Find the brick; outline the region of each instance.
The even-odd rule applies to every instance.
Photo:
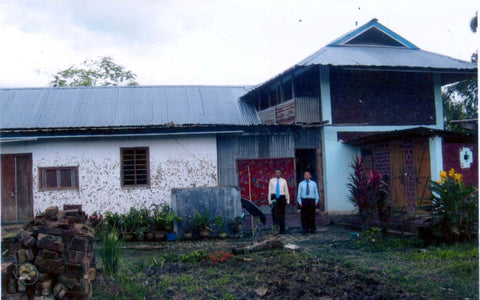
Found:
[[[32,235],[32,233],[24,230],[20,230],[17,234],[16,239],[17,237],[18,241],[22,243],[25,247],[29,248],[34,246],[36,242],[35,238]]]
[[[64,210],[65,215],[68,217],[79,217],[81,212],[76,209],[67,209],[69,210]]]
[[[2,299],[9,300],[28,300],[28,295],[25,293],[15,293],[13,294],[8,294],[4,297],[2,297]]]
[[[95,234],[93,228],[90,227],[83,224],[75,224],[74,227],[74,229],[78,235],[87,236],[91,237],[93,239]]]
[[[46,259],[56,259],[60,258],[60,253],[58,252],[46,249],[41,249],[39,252],[39,256]]]
[[[64,250],[64,246],[62,237],[59,236],[47,235],[40,233],[38,236],[37,247],[42,249],[46,249],[53,250],[58,252],[62,252]]]
[[[38,282],[42,282],[46,281],[50,279],[50,275],[49,277],[48,273],[43,273],[39,272]]]
[[[13,275],[13,271],[15,267],[15,266],[13,263],[9,262],[2,262],[1,266],[1,270],[2,278],[6,278],[11,276],[12,273]]]
[[[32,262],[35,258],[35,256],[32,249],[25,249],[25,252],[26,258],[28,262]]]
[[[81,263],[82,261],[86,256],[86,252],[82,251],[72,250],[67,250],[65,253],[66,261],[69,263]]]
[[[62,258],[56,259],[45,259],[39,256],[38,255],[35,259],[35,265],[39,271],[39,272],[52,274],[55,275],[61,275],[65,273],[65,267],[63,264],[63,260]]]
[[[58,222],[58,227],[60,228],[67,229],[69,228],[69,224],[68,220],[62,218],[62,220],[61,218]]]
[[[73,250],[83,251],[85,252],[87,251],[91,251],[93,247],[93,239],[86,237],[76,236],[78,237],[75,237],[69,242],[68,249]]]
[[[45,210],[44,214],[48,216],[56,216],[58,214],[59,210],[58,206],[51,206],[53,207],[49,207]]]
[[[26,292],[26,286],[19,280],[17,280],[17,291],[22,292]]]
[[[61,283],[57,283],[54,287],[53,291],[56,298],[59,299],[63,299],[65,296],[67,292],[67,287]]]
[[[47,296],[51,293],[52,287],[52,280],[47,280],[42,283],[42,294],[43,296]]]
[[[66,210],[77,210],[80,214],[82,211],[82,204],[64,204],[63,209]]]
[[[17,253],[17,260],[20,262],[27,262],[26,254],[25,253],[25,249],[19,249],[21,250],[17,250],[16,255]]]
[[[68,299],[84,300],[88,300],[92,298],[92,291],[88,292],[90,293],[85,293],[70,291],[68,291],[66,295]]]
[[[90,267],[90,262],[86,257],[83,262],[78,264],[74,263],[66,263],[65,270],[66,270],[66,274],[68,277],[77,278],[83,278],[87,272],[89,267]]]
[[[38,232],[43,234],[50,235],[63,236],[64,233],[64,229],[56,227],[57,228],[53,228],[45,225],[38,229]]]

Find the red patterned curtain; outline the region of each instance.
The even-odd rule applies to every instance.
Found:
[[[274,169],[279,168],[283,170],[282,177],[287,180],[290,197],[290,204],[294,204],[296,196],[295,187],[295,158],[277,158],[273,159],[247,159],[237,160],[237,164],[239,176],[241,195],[242,198],[248,199],[258,205],[268,205],[268,184],[270,179],[274,177]]]

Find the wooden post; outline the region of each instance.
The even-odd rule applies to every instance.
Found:
[[[249,185],[249,200],[253,202],[252,200],[251,183],[251,177],[250,166],[247,166],[248,171]],[[252,214],[251,216],[251,223],[252,237],[254,234],[254,219]]]

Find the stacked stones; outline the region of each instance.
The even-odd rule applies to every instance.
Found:
[[[50,207],[42,214],[38,215],[27,224],[24,229],[19,231],[16,237],[4,241],[2,253],[7,255],[2,257],[2,299],[32,299],[37,300],[46,299],[90,299],[92,294],[92,282],[95,277],[95,260],[93,247],[94,235],[93,229],[85,225],[87,218],[80,205],[64,205],[63,211],[56,207]],[[32,263],[38,269],[38,278],[35,284],[26,285],[16,278],[14,272],[21,263]]]

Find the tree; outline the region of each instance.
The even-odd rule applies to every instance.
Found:
[[[474,119],[478,119],[478,83],[476,78],[454,83],[444,88],[442,96],[444,107],[444,119],[446,128],[452,130],[461,130],[454,125],[450,124],[450,120]],[[470,22],[470,28],[474,34],[477,30],[477,12]],[[471,55],[471,61],[476,63],[478,54],[477,51]],[[458,100],[459,97],[462,100]]]
[[[135,81],[136,75],[130,71],[125,70],[125,68],[115,63],[111,57],[101,57],[97,60],[85,60],[81,65],[77,66],[74,65],[66,69],[55,74],[49,84],[52,87],[81,86],[106,86],[129,85],[137,85],[139,84]]]

